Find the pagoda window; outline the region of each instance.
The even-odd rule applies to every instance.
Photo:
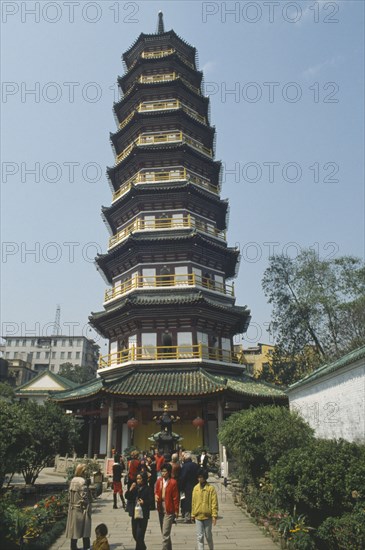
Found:
[[[214,283],[213,280],[212,276],[209,272],[205,272],[203,275],[202,283],[203,285],[204,286],[209,289],[209,288],[213,288]]]
[[[171,273],[171,268],[170,268],[165,265],[160,269],[159,283],[161,286],[174,284],[173,283],[173,277]]]
[[[186,285],[188,281],[188,267],[186,266],[177,266],[179,267],[175,267],[175,284],[178,285]]]
[[[192,344],[192,333],[190,332],[178,332],[177,335],[177,344],[179,348],[178,350],[179,356],[180,358],[184,358],[184,356],[191,357],[193,351]]]
[[[202,276],[202,270],[198,268],[194,267],[192,267],[192,271],[193,275],[194,284],[201,284]]]
[[[161,339],[162,345],[163,346],[172,346],[172,334],[170,331],[166,330],[162,333]]]
[[[110,342],[110,354],[114,354],[118,352],[118,341],[116,340]]]
[[[136,334],[128,337],[128,348],[129,352],[128,356],[129,360],[133,360],[136,358],[137,354],[137,334]]]
[[[204,332],[197,331],[197,344],[201,344],[202,350],[201,349],[202,355],[202,357],[208,357],[209,347],[209,337],[207,333],[202,333]]]
[[[142,332],[141,337],[142,357],[154,357],[155,355],[156,348],[157,342],[157,334],[155,333],[143,333]]]
[[[222,359],[230,362],[232,360],[231,347],[231,339],[229,338],[222,337],[221,339]]]
[[[172,224],[171,219],[167,213],[165,213],[161,215],[159,219],[162,220],[162,224],[159,225],[163,228],[166,228],[171,227]]]
[[[156,284],[156,269],[154,268],[143,268],[142,273],[143,283],[143,287],[154,287]]]
[[[155,227],[155,216],[153,215],[148,215],[144,216],[144,228],[147,229],[154,229]]]
[[[218,275],[215,275],[214,278],[214,289],[220,292],[224,292],[225,288],[224,284],[224,280],[222,276]]]

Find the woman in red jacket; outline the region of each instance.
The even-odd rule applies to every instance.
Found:
[[[178,517],[179,505],[179,494],[177,481],[171,478],[171,464],[166,463],[162,466],[161,473],[161,477],[157,479],[155,489],[155,497],[163,539],[162,544],[162,550],[172,550],[171,535],[171,531],[174,520]]]

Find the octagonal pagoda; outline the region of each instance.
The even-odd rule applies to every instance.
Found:
[[[112,192],[111,204],[101,210],[110,234],[107,251],[96,259],[97,267],[109,286],[105,292],[103,310],[91,315],[90,323],[109,343],[109,354],[100,358],[98,379],[72,391],[60,393],[54,398],[88,420],[88,452],[110,455],[112,447],[122,450],[132,442],[142,450],[150,446],[148,438],[156,428],[152,417],[168,403],[170,411],[177,411],[181,419],[176,428],[183,438],[183,446],[190,449],[203,445],[216,453],[219,448],[216,432],[225,415],[249,405],[286,399],[279,390],[255,381],[244,372],[233,351],[233,336],[247,331],[251,312],[245,307],[236,305],[233,280],[237,274],[239,250],[228,246],[226,237],[228,202],[220,197],[221,162],[214,159],[215,129],[210,123],[209,99],[202,94],[202,72],[196,68],[196,50],[172,31],[164,32],[162,14],[159,14],[158,33],[142,34],[123,56],[125,74],[117,79],[123,97],[113,106],[118,129],[110,136],[115,155],[115,165],[107,170]],[[131,434],[126,421],[132,417],[138,420],[138,426]],[[197,416],[203,419],[204,427],[197,431],[191,423]]]

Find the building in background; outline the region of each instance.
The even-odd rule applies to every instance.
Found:
[[[87,366],[96,372],[98,364],[99,351],[99,347],[94,340],[81,336],[66,336],[59,335],[55,336],[45,336],[40,337],[34,336],[4,336],[5,344],[3,351],[3,358],[11,363],[14,361],[21,361],[30,365],[30,368],[37,373],[48,370],[56,374],[59,372],[60,366],[64,363],[71,363],[75,365]]]
[[[30,400],[35,401],[39,404],[43,403],[49,398],[51,393],[53,394],[59,391],[69,390],[79,385],[61,376],[47,370],[38,374],[32,379],[14,390],[16,398],[23,402]]]
[[[260,374],[264,366],[270,365],[272,361],[272,357],[275,349],[274,345],[259,343],[255,346],[245,348],[240,344],[234,346],[234,350],[241,364],[245,365],[247,373],[252,375],[256,377]]]

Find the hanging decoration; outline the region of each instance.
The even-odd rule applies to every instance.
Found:
[[[192,423],[193,425],[197,430],[199,433],[199,429],[204,426],[205,422],[201,417],[197,416],[196,418],[192,420]]]

